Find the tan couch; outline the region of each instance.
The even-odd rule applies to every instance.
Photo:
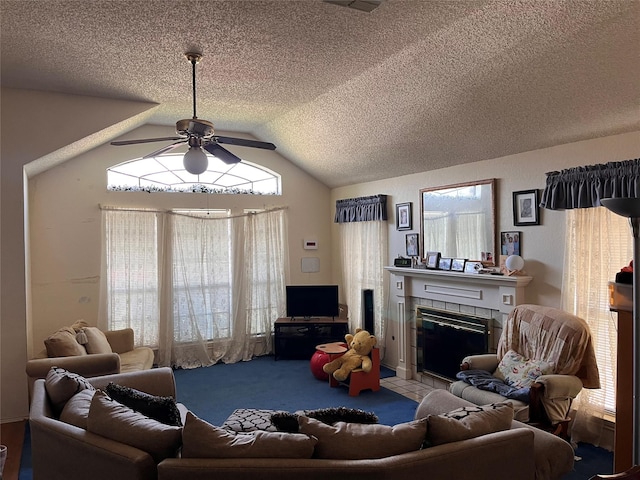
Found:
[[[235,479],[322,480],[329,478],[372,480],[398,478],[420,478],[438,480],[511,480],[515,478],[522,480],[558,479],[571,470],[573,465],[573,451],[569,444],[555,436],[514,421],[511,429],[379,459],[353,460],[250,458],[229,458],[215,459],[193,458],[166,458],[156,465],[150,455],[141,450],[103,437],[57,420],[47,395],[44,379],[35,382],[30,418],[34,480],[77,480],[89,478],[93,480],[121,479],[200,480],[216,478],[231,480]],[[97,388],[104,388],[110,381],[156,395],[175,397],[175,384],[172,372],[168,367],[139,372],[92,378],[88,380]],[[447,412],[453,409],[471,404],[442,390],[429,393],[416,410],[416,418]]]
[[[29,392],[32,393],[35,380],[41,378],[45,378],[52,366],[56,366],[81,375],[87,378],[106,375],[151,369],[154,362],[154,351],[147,347],[134,347],[134,331],[130,328],[123,329],[103,332],[112,352],[88,354],[59,357],[48,357],[46,349],[42,351],[33,359],[27,361],[26,370],[29,381]]]

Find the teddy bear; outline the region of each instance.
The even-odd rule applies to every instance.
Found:
[[[323,366],[323,371],[328,374],[332,374],[335,379],[339,381],[344,381],[354,369],[361,368],[366,372],[371,371],[372,366],[372,362],[369,354],[377,342],[376,337],[365,330],[357,328],[354,336],[351,334],[344,335],[349,349],[346,353]]]

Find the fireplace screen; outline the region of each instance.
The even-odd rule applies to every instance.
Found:
[[[455,312],[445,311],[417,306],[416,316],[417,348],[417,372],[425,371],[449,379],[454,379],[463,358],[468,355],[487,353],[489,333],[488,320]]]

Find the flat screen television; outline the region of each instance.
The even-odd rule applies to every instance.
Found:
[[[290,285],[286,287],[286,313],[287,317],[297,317],[301,318],[318,317],[337,317],[339,314],[338,285]]]

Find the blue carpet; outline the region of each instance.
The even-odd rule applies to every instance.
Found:
[[[585,443],[579,443],[575,451],[576,457],[582,458],[574,462],[574,471],[564,476],[562,480],[588,480],[593,476],[597,474],[613,474],[613,453],[601,448]]]
[[[384,388],[377,392],[365,390],[357,397],[350,397],[346,387],[330,388],[327,381],[320,381],[311,374],[308,360],[274,360],[272,356],[257,357],[251,361],[225,365],[217,364],[210,367],[175,371],[178,401],[188,406],[191,411],[199,417],[219,426],[237,408],[249,408],[282,410],[293,412],[297,410],[344,406],[374,412],[379,418],[381,424],[392,425],[412,420],[418,403]],[[385,368],[382,377],[392,375],[392,371]]]

